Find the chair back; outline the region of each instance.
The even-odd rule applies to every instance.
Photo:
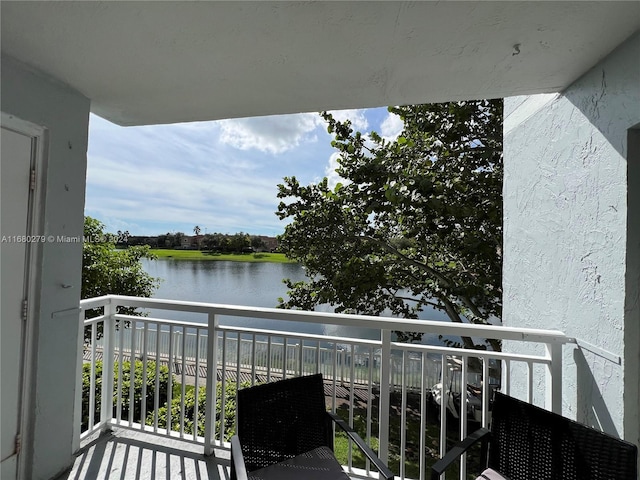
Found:
[[[626,480],[637,479],[637,449],[635,445],[530,404],[496,392],[492,410],[491,439],[489,454],[489,466],[511,480],[549,479],[554,480]]]
[[[321,446],[333,447],[333,439],[331,421],[325,406],[324,385],[321,374],[292,378],[238,390],[236,423],[236,432],[240,441],[247,471],[251,471],[274,464]]]

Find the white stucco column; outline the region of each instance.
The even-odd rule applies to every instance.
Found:
[[[37,297],[29,299],[30,307],[34,313],[31,360],[33,367],[29,389],[29,404],[23,406],[29,413],[30,422],[27,429],[22,431],[22,456],[27,466],[26,479],[50,479],[71,465],[78,340],[78,313],[81,285],[82,243],[66,243],[53,240],[42,244],[35,277]],[[0,110],[46,129],[45,164],[43,174],[44,202],[36,207],[41,209],[43,221],[36,234],[56,238],[63,236],[75,237],[82,236],[85,188],[88,123],[90,103],[88,99],[60,82],[3,55],[1,69],[2,96]]]
[[[638,409],[640,343],[638,290],[640,230],[640,202],[638,194],[628,194],[631,188],[640,189],[640,171],[637,147],[629,147],[629,132],[640,120],[640,33],[624,43],[560,95],[510,98],[505,101],[504,258],[504,325],[558,329],[582,341],[586,348],[565,347],[563,374],[563,414],[634,442],[639,443]],[[512,380],[512,393],[520,397],[526,389],[526,379],[515,376]],[[536,376],[534,390],[543,391],[544,376]],[[516,346],[505,342],[504,350],[515,350]],[[630,155],[636,155],[636,166],[632,168]]]

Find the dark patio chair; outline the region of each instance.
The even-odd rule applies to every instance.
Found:
[[[457,460],[470,446],[478,442],[482,443],[481,463],[488,468],[478,479],[539,480],[637,480],[637,446],[530,404],[496,392],[492,412],[491,430],[479,429],[453,448],[432,466],[432,480],[437,480],[450,464]]]
[[[300,480],[345,480],[349,479],[333,454],[333,422],[342,428],[361,450],[381,474],[381,478],[389,480],[393,478],[393,474],[356,432],[336,415],[326,410],[323,380],[321,374],[277,381],[239,390],[237,400],[236,434],[231,441],[232,454],[231,475],[232,480]]]

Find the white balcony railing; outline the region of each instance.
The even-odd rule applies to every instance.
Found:
[[[493,387],[509,393],[510,376],[516,364],[524,365],[529,379],[529,401],[533,400],[533,369],[545,369],[546,408],[559,412],[561,404],[562,345],[572,341],[561,332],[352,315],[295,311],[118,296],[107,296],[81,301],[78,392],[85,383],[85,397],[76,403],[76,444],[91,433],[115,426],[202,444],[207,455],[215,448],[230,448],[227,442],[233,430],[232,416],[225,422],[224,412],[233,408],[235,397],[233,387],[237,382],[244,385],[321,372],[327,382],[325,390],[332,409],[342,414],[389,464],[399,478],[429,478],[428,467],[457,438],[463,438],[474,424],[487,426],[490,418],[490,398]],[[219,324],[219,316],[262,318],[289,322],[305,322],[362,327],[379,331],[379,340],[371,340],[224,326]],[[539,345],[539,355],[520,355],[484,350],[472,350],[391,341],[393,331],[518,341]],[[348,444],[345,465],[350,472],[375,477],[368,464],[358,462]],[[162,310],[164,318],[130,316],[116,313],[120,307]],[[171,320],[171,311],[202,313],[203,323]],[[465,480],[467,459],[462,460],[456,475]],[[85,319],[86,311],[103,311],[95,318]]]

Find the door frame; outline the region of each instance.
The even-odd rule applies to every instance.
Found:
[[[22,369],[19,381],[21,386],[18,406],[19,412],[18,432],[21,446],[17,460],[17,479],[29,478],[32,453],[34,419],[32,414],[35,410],[32,404],[34,400],[36,364],[35,357],[38,327],[37,317],[40,305],[41,263],[44,242],[28,242],[26,246],[25,263],[25,277],[23,289],[24,298],[28,299],[22,338]],[[35,173],[34,188],[30,191],[27,215],[27,236],[43,235],[44,231],[44,217],[46,193],[48,138],[48,132],[46,128],[21,119],[1,111],[0,126],[31,138],[31,154],[30,167]]]

